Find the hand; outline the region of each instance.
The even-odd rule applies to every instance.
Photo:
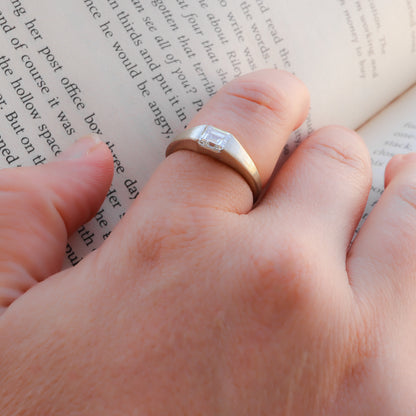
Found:
[[[364,208],[370,185],[370,161],[365,147],[358,135],[337,126],[318,131],[302,144],[274,178],[262,201],[252,210],[252,192],[242,177],[230,168],[206,156],[182,150],[166,158],[136,202],[105,244],[73,269],[59,272],[67,237],[94,214],[104,198],[112,176],[112,156],[106,146],[86,137],[61,159],[47,165],[0,172],[0,301],[4,311],[0,318],[0,406],[2,416],[27,415],[414,415],[416,411],[416,330],[416,263],[414,254],[416,246],[416,155],[394,158],[386,173],[387,189],[351,247],[351,239]],[[244,77],[224,87],[197,116],[191,125],[210,124],[233,133],[253,158],[264,184],[270,177],[278,157],[291,131],[301,124],[308,112],[308,93],[297,79],[283,72],[265,71]]]

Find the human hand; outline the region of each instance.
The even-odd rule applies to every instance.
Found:
[[[59,272],[67,236],[93,215],[104,198],[112,176],[112,157],[106,146],[84,138],[68,156],[47,166],[0,171],[0,305],[4,307],[0,320],[0,415],[21,415],[412,415],[416,414],[415,375],[415,259],[416,232],[415,155],[394,158],[386,173],[387,189],[350,248],[351,239],[362,212],[370,185],[370,162],[365,146],[355,133],[334,126],[316,132],[300,146],[274,178],[265,196],[253,210],[251,190],[237,172],[208,157],[187,151],[176,152],[163,162],[141,195],[105,244],[73,269]],[[197,116],[191,125],[210,124],[233,133],[255,161],[263,181],[267,181],[290,132],[302,123],[308,111],[308,96],[303,84],[284,72],[265,71],[247,76],[226,86]]]

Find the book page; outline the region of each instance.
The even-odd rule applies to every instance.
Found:
[[[372,163],[373,181],[366,209],[362,221],[366,219],[371,210],[380,198],[384,190],[384,175],[385,169],[390,159],[397,154],[403,154],[416,151],[416,85],[415,85],[387,108],[362,127],[358,131],[365,141],[369,149]]]
[[[67,247],[68,261],[75,266],[87,252],[100,246],[137,196],[155,168],[164,159],[164,151],[170,139],[185,127],[194,115],[224,83],[255,69],[275,67],[287,70],[302,78],[311,91],[312,109],[307,121],[292,137],[284,153],[289,154],[307,134],[326,123],[339,123],[355,128],[416,81],[415,9],[416,0],[323,0],[319,2],[271,0],[62,0],[2,0],[0,11],[0,166],[7,167],[44,163],[57,155],[78,137],[93,132],[104,137],[113,154],[115,169],[114,181],[101,210],[93,220],[78,231]]]

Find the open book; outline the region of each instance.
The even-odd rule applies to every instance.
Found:
[[[284,152],[288,154],[313,130],[327,124],[341,124],[359,130],[367,141],[372,154],[375,176],[369,208],[382,192],[383,174],[386,163],[393,154],[414,150],[416,141],[416,87],[412,87],[416,82],[416,0],[290,0],[2,0],[0,4],[0,167],[9,167],[44,163],[57,155],[79,137],[92,132],[103,135],[113,154],[115,167],[114,181],[103,206],[95,218],[79,230],[67,246],[68,264],[76,265],[87,252],[100,246],[137,196],[156,167],[164,158],[164,151],[170,140],[187,125],[193,116],[222,85],[234,78],[253,70],[274,67],[288,70],[303,80],[310,89],[312,102],[310,114],[304,125],[293,134]]]

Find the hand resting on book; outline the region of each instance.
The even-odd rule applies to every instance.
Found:
[[[243,178],[234,170],[206,156],[188,151],[179,151],[165,159],[131,209],[103,246],[74,268],[59,272],[68,236],[96,213],[112,180],[112,153],[93,137],[82,139],[55,161],[45,166],[0,171],[0,415],[367,415],[414,415],[416,410],[416,329],[416,260],[416,155],[395,157],[386,171],[386,190],[351,246],[351,242],[369,192],[371,171],[368,152],[357,134],[340,127],[330,127],[317,131],[298,148],[272,180],[262,200],[252,209],[252,192]],[[291,131],[301,124],[308,112],[308,94],[302,83],[287,73],[269,70],[247,75],[223,88],[197,116],[191,126],[210,124],[234,134],[252,157],[265,184]]]

